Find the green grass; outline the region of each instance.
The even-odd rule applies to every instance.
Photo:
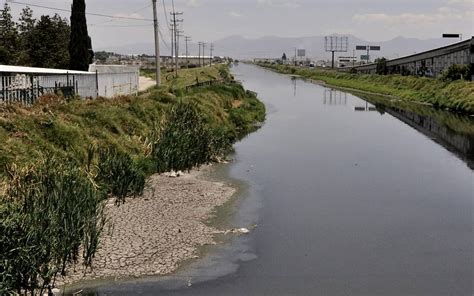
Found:
[[[262,63],[258,65],[271,69],[280,73],[298,75],[304,78],[321,81],[332,86],[351,89],[396,97],[401,100],[409,102],[415,102],[425,104],[429,104],[437,108],[448,109],[452,111],[461,113],[474,114],[474,82],[462,81],[447,82],[436,79],[420,77],[393,75],[368,75],[344,73],[328,70],[314,70],[305,68],[283,65],[274,65]]]
[[[0,175],[4,175],[6,165],[12,163],[23,164],[32,163],[37,159],[49,155],[71,160],[79,164],[85,164],[88,156],[88,149],[91,144],[100,147],[114,147],[119,151],[126,153],[136,162],[143,163],[151,151],[150,135],[162,126],[170,109],[180,102],[193,102],[208,126],[224,128],[231,143],[252,130],[257,124],[265,119],[265,107],[251,93],[247,92],[239,84],[223,84],[193,90],[187,93],[179,90],[177,95],[164,89],[154,89],[137,97],[125,96],[112,99],[99,99],[91,101],[77,100],[66,102],[61,98],[52,98],[46,102],[40,103],[31,108],[16,106],[3,107],[0,114]]]
[[[188,69],[182,69],[178,70],[178,77],[176,78],[173,70],[170,69],[168,70],[163,69],[161,73],[162,84],[166,87],[177,89],[184,88],[188,86],[192,85],[198,82],[204,82],[222,78],[221,76],[223,72],[228,73],[228,67],[225,65],[215,65],[211,67],[203,67]],[[140,75],[148,77],[154,79],[156,75],[154,70],[141,70]]]

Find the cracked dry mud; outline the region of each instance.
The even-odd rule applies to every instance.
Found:
[[[214,209],[230,200],[236,189],[224,183],[207,180],[201,177],[211,168],[207,167],[198,171],[194,171],[178,178],[172,178],[161,175],[152,176],[149,181],[149,185],[142,197],[127,200],[125,204],[119,207],[114,206],[112,201],[107,207],[107,215],[110,219],[100,243],[100,247],[93,264],[93,269],[84,274],[84,270],[81,266],[70,271],[67,278],[61,280],[61,284],[69,284],[81,281],[111,278],[130,278],[151,275],[165,275],[171,273],[177,269],[180,262],[190,259],[197,258],[197,250],[199,246],[215,244],[214,237],[218,230],[203,223],[211,216]]]

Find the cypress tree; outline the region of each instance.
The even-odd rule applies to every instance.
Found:
[[[92,60],[93,56],[91,40],[88,33],[86,18],[86,7],[85,0],[73,0],[71,18],[71,31],[69,47],[70,59],[70,64],[69,66],[70,70],[74,70],[87,71]]]

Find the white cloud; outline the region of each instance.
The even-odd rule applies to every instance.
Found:
[[[472,0],[447,0],[447,3],[451,5],[461,4],[464,5],[470,5],[471,7],[474,6],[474,1]]]
[[[198,0],[188,0],[186,4],[188,6],[192,7],[196,7],[201,6],[201,2]]]
[[[292,0],[257,0],[257,4],[261,5],[277,7],[292,8],[298,8],[302,6],[297,2]]]
[[[353,20],[360,23],[374,23],[397,24],[418,24],[435,23],[443,21],[452,20],[461,20],[470,12],[461,12],[451,8],[447,7],[440,7],[433,13],[409,13],[393,14],[379,13],[357,14],[353,16]]]
[[[229,14],[232,18],[233,17],[237,18],[242,16],[242,14],[238,12],[234,11],[230,11]]]

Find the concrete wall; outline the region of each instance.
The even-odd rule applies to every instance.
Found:
[[[387,65],[391,74],[421,75],[435,77],[441,74],[443,70],[454,64],[469,65],[474,64],[474,37],[471,39],[451,45],[424,52],[409,56],[387,61]],[[341,69],[339,70],[347,72],[354,68],[358,73],[371,74],[376,74],[376,64],[367,64],[369,65],[358,66]]]

